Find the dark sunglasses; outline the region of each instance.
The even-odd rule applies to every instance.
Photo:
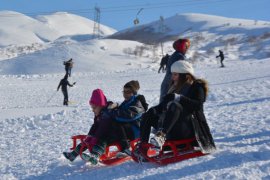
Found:
[[[129,90],[123,90],[125,91],[121,91],[125,94],[131,94],[133,92]]]

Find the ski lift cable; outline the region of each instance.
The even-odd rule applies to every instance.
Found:
[[[151,5],[152,4],[146,5],[132,5],[133,8],[129,8],[127,9],[123,7],[131,7],[129,6],[122,6],[107,8],[100,8],[103,13],[114,12],[122,12],[134,10],[134,11],[138,9],[136,6],[140,6],[140,7],[144,6],[145,7],[141,9],[155,9],[167,7],[179,7],[183,6],[202,5],[208,5],[210,2],[215,3],[221,3],[231,1],[233,0],[215,0],[217,1],[210,0],[206,0],[202,2],[198,2],[192,1],[193,2],[187,1],[175,3],[158,3]],[[79,9],[75,10],[61,10],[61,12],[75,13],[80,14],[87,14],[94,11],[93,9]],[[24,13],[22,14],[32,16],[37,15],[43,15],[55,13],[60,11],[48,11],[46,12],[39,12]],[[16,17],[21,15],[17,14],[13,13],[15,14],[12,14],[0,15],[0,17]],[[163,4],[165,5],[160,5]]]
[[[136,16],[138,16],[140,13],[144,8],[141,8],[138,12]]]

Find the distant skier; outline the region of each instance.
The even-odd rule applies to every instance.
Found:
[[[223,63],[224,57],[223,51],[219,50],[219,55],[215,57],[217,58],[220,57],[220,59],[221,67],[225,67]]]
[[[160,64],[160,68],[159,68],[158,72],[159,74],[162,69],[163,74],[165,72],[167,63],[170,56],[167,54],[166,55],[162,57]]]
[[[63,63],[65,67],[66,74],[70,77],[71,75],[71,70],[73,66],[73,59],[72,58],[67,61],[64,61]]]
[[[76,84],[76,82],[75,82],[72,84],[69,83],[68,79],[68,75],[66,74],[63,79],[62,78],[57,88],[57,91],[59,91],[60,86],[62,91],[62,92],[64,96],[64,98],[63,105],[69,106],[68,105],[68,95],[67,86],[74,87],[72,86]]]
[[[175,50],[175,52],[170,56],[168,60],[166,69],[166,73],[161,85],[160,96],[160,102],[161,102],[163,98],[166,94],[168,91],[170,85],[171,73],[171,65],[175,62],[179,60],[185,60],[186,58],[186,56],[185,55],[190,46],[190,42],[189,39],[178,39],[173,43],[173,47]]]

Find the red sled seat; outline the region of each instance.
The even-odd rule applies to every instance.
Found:
[[[154,145],[150,144],[149,143],[145,145],[146,150],[147,148],[146,154],[142,154],[145,159],[149,162],[154,163],[156,163],[160,165],[165,165],[181,161],[188,159],[203,156],[208,154],[206,154],[202,153],[199,147],[194,146],[194,144],[197,144],[195,138],[190,138],[192,139],[178,140],[169,140],[165,142],[162,148],[163,149],[157,150],[157,149]],[[132,154],[132,157],[134,161],[138,162],[138,161],[137,157]]]
[[[128,156],[117,157],[117,155],[120,151],[121,153],[121,147],[119,143],[117,142],[110,144],[106,147],[105,152],[104,154],[100,156],[99,160],[102,164],[109,165],[115,165],[120,164],[126,161],[131,160],[132,160],[132,157]],[[85,140],[86,135],[75,135],[77,136],[72,136],[73,144],[72,148],[70,148],[70,150],[74,150],[76,148],[78,139],[79,143],[83,141],[84,138]],[[131,150],[132,152],[135,148],[135,144],[136,145],[139,139],[136,139],[130,142],[131,146]],[[84,144],[81,148],[80,153],[80,157],[82,153],[82,149],[86,148],[85,147]]]

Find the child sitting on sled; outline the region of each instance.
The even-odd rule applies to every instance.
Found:
[[[147,149],[145,148],[147,143],[148,143],[151,130],[153,126],[156,130],[155,136],[150,140],[150,143],[158,147],[162,147],[166,140],[181,140],[195,137],[199,146],[203,152],[209,152],[215,149],[215,145],[206,120],[203,110],[203,105],[207,97],[208,87],[205,80],[195,78],[194,74],[194,70],[191,64],[187,61],[181,60],[173,63],[171,67],[171,84],[168,92],[165,96],[160,104],[151,108],[143,115],[141,125],[141,135],[140,133],[141,140],[136,149],[134,155],[138,157],[138,159],[143,159],[142,154],[146,154]]]
[[[98,158],[104,153],[106,145],[107,137],[109,137],[110,131],[111,122],[111,118],[108,111],[107,104],[107,100],[102,90],[100,89],[95,89],[92,93],[92,95],[89,101],[89,103],[95,116],[94,119],[94,123],[91,127],[88,134],[82,143],[81,143],[71,152],[64,152],[63,155],[68,159],[73,162],[75,159],[79,154],[81,150],[81,148],[84,144],[84,149],[81,151],[89,150],[91,154],[82,153],[82,158],[87,161],[91,162],[93,164],[97,164],[98,162]]]
[[[115,103],[110,102],[108,103],[106,98],[101,89],[94,90],[90,99],[89,103],[95,115],[94,123],[90,129],[88,136],[84,139],[82,143],[77,146],[72,152],[64,152],[63,155],[71,161],[74,161],[81,151],[89,150],[91,154],[82,153],[81,156],[84,160],[88,161],[95,165],[98,163],[99,158],[105,151],[106,146],[111,143],[115,142],[119,142],[123,152],[127,153],[129,149],[129,144],[128,140],[133,140],[136,136],[130,130],[139,120],[143,112],[145,112],[144,107],[148,108],[147,107],[147,103],[145,101],[144,96],[140,95],[137,100],[134,96],[132,89],[137,91],[140,87],[133,86],[133,88],[127,87],[131,83],[127,83],[124,87],[124,94],[128,94],[128,96],[124,95],[125,101],[119,106]],[[139,99],[144,102],[142,103],[138,100]],[[131,90],[132,92],[126,92]],[[116,121],[120,121],[119,123]]]
[[[131,153],[129,149],[130,145],[130,141],[135,140],[133,139],[139,138],[140,130],[140,122],[142,114],[148,109],[148,104],[147,104],[144,96],[137,93],[140,88],[139,82],[135,80],[133,80],[126,83],[123,88],[123,94],[124,100],[118,107],[118,104],[116,103],[111,102],[108,108],[112,109],[111,116],[112,114],[113,124],[114,129],[115,127],[115,132],[117,132],[113,135],[116,135],[115,139],[118,139],[122,148],[122,152],[126,153],[127,155],[131,155]]]

